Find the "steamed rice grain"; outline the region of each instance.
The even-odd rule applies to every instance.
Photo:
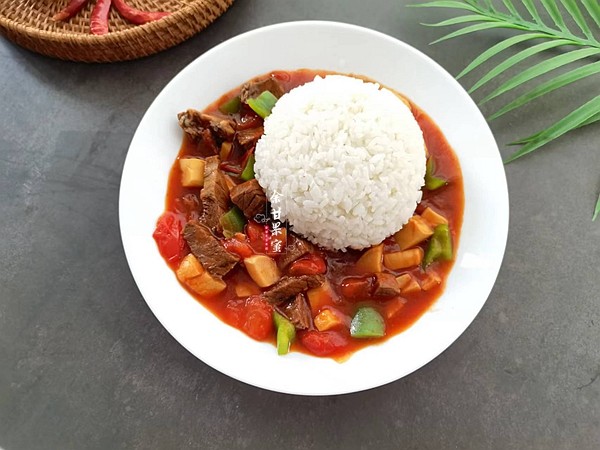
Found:
[[[401,228],[413,214],[419,201],[424,180],[426,155],[422,132],[408,107],[393,93],[377,84],[346,76],[330,75],[298,87],[281,97],[264,123],[264,133],[256,147],[255,176],[276,209],[281,206],[281,217],[289,223],[295,232],[301,234],[314,243],[330,249],[363,248],[377,244]]]

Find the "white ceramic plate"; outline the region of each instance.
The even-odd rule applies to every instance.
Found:
[[[324,395],[354,392],[386,384],[413,372],[439,355],[467,328],[485,303],[497,276],[505,249],[508,227],[508,196],[504,170],[496,143],[481,113],[466,92],[445,70],[425,55],[406,44],[384,34],[352,25],[328,22],[292,22],[261,28],[230,39],[202,55],[180,72],[161,92],[145,114],[132,140],[123,171],[120,194],[120,225],[125,252],[136,283],[152,311],[169,332],[188,350],[203,361],[221,372],[246,383],[278,392],[308,395]],[[184,290],[159,254],[152,235],[156,221],[164,209],[168,173],[180,148],[182,133],[177,124],[176,113],[191,107],[202,109],[226,92],[253,77],[274,70],[292,70],[300,68],[322,69],[365,75],[405,94],[427,112],[440,127],[459,157],[464,177],[465,200],[464,221],[456,263],[449,277],[444,294],[411,328],[381,344],[362,349],[344,363],[293,353],[280,358],[271,344],[257,342],[219,320]]]

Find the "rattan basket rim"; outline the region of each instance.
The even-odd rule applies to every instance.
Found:
[[[31,50],[51,56],[79,61],[116,61],[149,55],[173,46],[187,39],[203,29],[215,20],[230,7],[234,0],[196,0],[191,3],[182,6],[171,14],[156,21],[136,26],[123,30],[110,31],[104,35],[97,35],[69,30],[43,30],[31,24],[10,18],[0,12],[0,32],[9,39]],[[97,48],[98,44],[107,48],[107,53],[120,46],[130,49],[136,45],[140,47],[138,56],[128,57],[86,58],[86,49]],[[197,12],[202,8],[210,8],[208,20],[195,20]],[[160,42],[152,42],[150,37],[167,34],[170,42],[165,46]],[[64,51],[64,46],[68,46],[70,53],[82,52],[72,58],[61,56]],[[148,46],[139,46],[140,40],[148,40]],[[183,31],[174,25],[182,24],[189,29]],[[40,49],[34,48],[38,42]],[[56,53],[51,47],[56,45]],[[132,36],[137,39],[131,41]],[[220,11],[214,12],[215,8]]]

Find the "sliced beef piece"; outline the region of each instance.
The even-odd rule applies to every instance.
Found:
[[[210,228],[215,229],[220,232],[222,229],[219,219],[228,210],[229,200],[229,189],[225,176],[219,168],[220,161],[218,156],[212,156],[205,159],[204,184],[200,194],[203,207],[203,211],[202,222]]]
[[[263,294],[266,300],[272,303],[277,304],[296,296],[298,294],[319,286],[323,283],[325,279],[323,275],[303,275],[297,277],[283,276],[276,284]]]
[[[284,90],[277,80],[271,77],[265,79],[249,81],[242,86],[240,93],[240,100],[245,103],[250,98],[258,97],[263,91],[270,91],[275,97],[279,98],[284,94]]]
[[[253,179],[232,187],[230,194],[232,203],[239,207],[248,219],[253,219],[258,214],[266,212],[266,205],[267,201],[266,196],[262,188],[256,179]]]
[[[221,277],[228,273],[236,264],[239,260],[238,257],[226,251],[221,245],[216,237],[211,232],[209,228],[196,221],[191,221],[186,224],[183,233],[185,239],[189,246],[191,251],[197,258],[201,262],[203,267],[212,275],[216,277]]]
[[[202,213],[202,206],[199,198],[197,194],[192,193],[188,193],[179,198],[175,199],[175,207],[178,212],[185,214],[186,220],[198,220]]]
[[[235,132],[235,121],[232,119],[215,116],[203,113],[194,109],[189,109],[178,114],[178,120],[181,128],[194,139],[200,139],[207,137],[203,132],[205,130],[211,130],[224,140],[231,140]]]
[[[286,247],[286,251],[280,257],[278,261],[278,265],[280,269],[284,269],[293,262],[298,259],[314,250],[313,245],[307,241],[295,235],[290,234],[288,238],[288,243]]]
[[[391,297],[400,295],[401,291],[400,287],[394,275],[387,273],[383,273],[375,273],[375,279],[373,295],[375,297]]]
[[[298,329],[304,329],[313,328],[313,324],[311,310],[305,297],[303,294],[297,294],[293,300],[283,305],[276,307],[277,311],[284,316]]]
[[[200,117],[203,122],[214,131],[221,137],[226,140],[231,139],[235,133],[236,122],[232,119],[215,116],[203,113],[201,113]]]
[[[241,130],[236,133],[236,138],[238,142],[241,146],[249,148],[255,145],[258,140],[263,134],[264,130],[263,127],[255,127],[257,128],[252,128],[244,130]]]

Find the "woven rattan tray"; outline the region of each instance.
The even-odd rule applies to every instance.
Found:
[[[0,33],[21,46],[46,55],[66,60],[92,62],[109,62],[133,59],[149,55],[173,46],[189,38],[207,26],[227,10],[234,0],[127,0],[128,4],[142,10],[172,12],[172,14],[157,21],[141,25],[133,25],[121,17],[113,8],[110,13],[109,22],[109,33],[101,36],[92,35],[89,31],[90,16],[95,0],[89,0],[88,4],[75,16],[65,22],[55,22],[51,17],[67,4],[69,0],[0,0]]]

